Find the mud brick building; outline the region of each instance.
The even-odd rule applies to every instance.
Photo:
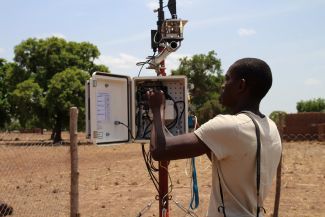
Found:
[[[286,140],[316,140],[325,141],[325,112],[300,112],[302,113],[287,114],[285,120],[285,126],[283,130],[283,138]]]

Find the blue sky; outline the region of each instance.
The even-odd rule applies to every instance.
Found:
[[[296,103],[301,100],[307,100],[320,97],[325,98],[325,29],[324,25],[325,17],[325,0],[275,0],[271,1],[251,0],[242,1],[226,0],[177,0],[178,17],[189,21],[185,27],[184,40],[180,49],[167,58],[167,73],[172,69],[178,67],[178,58],[198,54],[206,54],[211,50],[215,50],[221,60],[224,73],[235,60],[245,57],[255,57],[260,58],[268,62],[273,72],[274,81],[272,89],[262,103],[261,108],[264,113],[269,114],[276,109],[291,113],[296,112]],[[150,29],[156,29],[157,14],[153,13],[153,9],[158,5],[159,0],[51,0],[2,0],[0,10],[0,57],[12,62],[14,46],[31,37],[44,38],[52,36],[58,36],[70,41],[87,41],[97,46],[101,52],[101,56],[97,61],[108,66],[112,73],[128,75],[132,77],[137,76],[139,68],[135,64],[153,53],[150,47]],[[155,75],[154,71],[144,69],[140,75]],[[171,16],[166,8],[165,13],[166,19]]]

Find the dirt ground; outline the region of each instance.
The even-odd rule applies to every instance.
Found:
[[[69,145],[51,145],[38,142],[47,142],[49,134],[43,135],[10,133],[12,134],[0,134],[0,202],[5,202],[11,205],[14,210],[13,216],[69,216],[70,199],[69,195],[70,189],[70,158]],[[155,199],[157,193],[150,179],[143,160],[140,144],[123,144],[108,146],[80,145],[78,150],[79,156],[79,208],[81,216],[89,217],[108,216],[116,217],[158,216],[158,203]],[[291,142],[284,143],[280,213],[280,217],[325,217],[325,144],[320,142]],[[188,216],[180,207],[188,208],[191,199],[190,176],[190,165],[188,160],[170,161],[169,170],[172,184],[170,206],[170,216]],[[197,216],[203,217],[207,209],[211,184],[211,165],[206,156],[196,158],[200,202],[199,207],[195,212]],[[274,197],[274,187],[264,204],[267,212],[266,216],[272,216]],[[84,135],[80,133],[79,138],[81,142],[85,141]],[[67,140],[69,136],[65,133],[63,138]],[[148,149],[148,145],[144,146]]]

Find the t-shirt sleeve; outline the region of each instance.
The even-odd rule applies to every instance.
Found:
[[[219,115],[204,124],[194,132],[208,147],[216,156],[220,160],[230,155],[233,147],[232,140],[233,142],[236,135],[235,130],[236,126],[235,125],[234,118],[230,115]]]

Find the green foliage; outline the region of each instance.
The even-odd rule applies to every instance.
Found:
[[[104,72],[108,72],[109,73],[110,72],[108,68],[107,67],[107,66],[101,64],[99,65],[94,65],[91,72],[97,72],[95,71]]]
[[[43,89],[33,80],[35,79],[29,79],[22,82],[17,85],[15,90],[10,94],[11,109],[23,128],[26,128],[27,124],[29,120],[37,119],[37,115],[36,117],[37,112],[42,106],[41,101],[42,103],[43,98],[42,93],[43,95]]]
[[[4,66],[2,65],[5,65],[6,61],[5,59],[1,58],[0,59],[0,68]]]
[[[211,99],[207,100],[201,107],[197,109],[197,114],[198,120],[202,121],[202,123],[207,121],[211,119],[218,114],[224,113],[225,111],[219,101],[219,94],[216,93],[211,95]]]
[[[269,116],[270,119],[273,120],[278,126],[280,123],[280,121],[283,116],[287,115],[287,113],[283,111],[273,111]]]
[[[18,120],[14,119],[10,121],[11,122],[5,125],[5,129],[9,131],[20,130],[22,128]]]
[[[106,66],[95,64],[95,60],[100,54],[98,48],[93,44],[86,42],[69,42],[61,38],[52,37],[44,39],[29,38],[17,45],[14,50],[15,55],[13,63],[7,63],[4,59],[0,59],[0,127],[10,126],[10,120],[14,121],[18,120],[20,125],[27,128],[31,127],[52,128],[56,136],[55,141],[61,141],[61,128],[68,128],[69,106],[78,106],[80,121],[78,126],[84,126],[84,85],[87,78],[95,71],[110,72]]]
[[[8,64],[4,65],[3,69],[5,72],[4,82],[6,87],[8,90],[8,92],[10,92],[14,91],[17,85],[22,82],[30,78],[31,78],[30,74],[25,70],[20,67],[17,63],[6,63]]]
[[[85,81],[90,78],[89,73],[74,67],[67,69],[62,72],[55,74],[49,83],[48,92],[45,98],[45,104],[51,116],[56,118],[60,118],[64,126],[68,126],[69,118],[69,111],[68,113],[70,107],[77,107],[79,110],[79,116],[78,127],[84,127],[84,109],[85,95],[84,97],[85,89]]]
[[[96,46],[86,42],[76,43],[78,42],[68,42],[62,38],[52,37],[51,38],[43,39],[30,38],[15,47],[14,52],[15,52],[15,56],[14,60],[18,63],[20,67],[26,70],[29,74],[34,76],[37,83],[45,90],[47,90],[48,81],[57,73],[61,72],[70,67],[76,67],[91,73],[95,71],[100,66],[94,65],[94,60],[99,57],[100,53]],[[108,72],[108,68],[102,65],[100,67],[104,70]]]
[[[0,92],[0,130],[2,127],[3,129],[5,125],[10,122],[10,104],[9,104],[7,99],[5,98],[4,97],[2,92]]]
[[[317,99],[308,100],[304,101],[302,100],[298,102],[296,107],[298,112],[325,112],[325,99],[321,98],[317,98]]]
[[[0,59],[0,128],[6,127],[5,126],[6,124],[10,122],[10,105],[8,101],[8,88],[5,81],[6,75],[6,71],[5,69],[7,64],[5,60],[4,59]]]
[[[217,54],[213,51],[209,51],[207,55],[203,54],[194,55],[193,57],[189,58],[185,57],[185,58],[180,59],[180,65],[177,69],[172,71],[172,75],[186,75],[188,79],[189,84],[193,84],[194,88],[190,89],[191,102],[190,106],[192,110],[197,116],[200,123],[205,122],[216,115],[225,111],[220,104],[218,100],[224,78],[222,74],[221,65],[221,61],[217,58]]]

